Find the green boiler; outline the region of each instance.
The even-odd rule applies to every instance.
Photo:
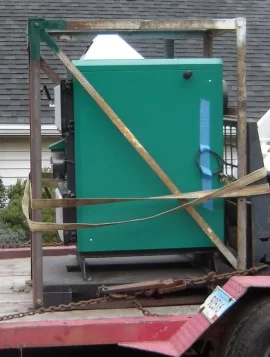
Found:
[[[109,105],[179,189],[183,193],[221,188],[221,183],[218,173],[219,164],[217,157],[223,159],[223,64],[221,59],[202,58],[204,59],[153,59],[131,60],[77,60],[72,62]],[[168,189],[76,79],[71,76],[68,97],[61,104],[62,110],[70,119],[71,126],[66,125],[65,131],[71,130],[66,145],[66,179],[76,198],[103,198],[152,197],[172,194]],[[193,251],[214,248],[213,244],[191,216],[184,209],[172,213],[137,222],[91,229],[78,229],[75,233],[78,254],[86,256],[96,255],[139,254],[160,254],[179,251]],[[146,201],[129,202],[76,207],[75,215],[77,223],[97,223],[123,221],[153,216],[181,205],[177,200],[150,200]],[[194,207],[223,242],[224,240],[224,199],[216,199]]]

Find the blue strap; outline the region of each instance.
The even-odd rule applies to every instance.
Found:
[[[212,174],[210,164],[211,160],[210,145],[210,101],[202,99],[200,101],[200,148],[201,152],[200,159],[200,165],[202,172],[202,187],[203,191],[212,189]],[[213,210],[213,200],[204,203],[204,207],[209,210]]]

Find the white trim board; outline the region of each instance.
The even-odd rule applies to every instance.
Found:
[[[30,125],[28,124],[0,124],[0,136],[30,136]],[[60,134],[55,125],[51,124],[52,125],[45,124],[41,126],[41,135],[44,136],[60,136]]]

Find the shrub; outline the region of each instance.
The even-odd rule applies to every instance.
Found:
[[[24,193],[25,183],[26,185],[26,180],[18,179],[17,180],[16,184],[12,185],[9,186],[7,190],[7,196],[8,200],[12,200],[16,198],[20,198],[21,199]]]
[[[26,182],[26,180],[19,180],[19,178],[15,184],[10,186],[7,190],[6,195],[8,199],[8,203],[3,209],[0,214],[0,223],[4,229],[7,235],[12,232],[11,236],[11,240],[14,240],[15,235],[20,240],[29,241],[30,237],[30,231],[27,222],[22,210],[22,199]],[[60,242],[59,235],[55,230],[51,232],[43,232],[42,234],[43,242],[46,243]],[[55,222],[55,213],[54,209],[43,209],[42,212],[42,222]],[[45,198],[47,197],[44,189],[42,192],[42,197]],[[53,190],[49,190],[52,196],[53,196]],[[1,229],[0,234],[1,236]]]
[[[0,220],[3,226],[7,229],[18,232],[19,231],[24,231],[26,239],[30,239],[30,231],[28,226],[27,221],[22,211],[21,202],[22,204],[22,194],[20,194],[20,190],[24,188],[25,183],[17,180],[17,183],[9,188],[7,194],[8,198],[8,202],[6,207],[2,211],[0,216]]]
[[[23,230],[13,231],[3,226],[0,226],[0,244],[25,244],[30,243],[30,240],[26,238],[25,232]]]
[[[6,189],[3,182],[2,178],[0,176],[0,209],[4,208],[6,204],[6,200],[7,198],[6,193]]]

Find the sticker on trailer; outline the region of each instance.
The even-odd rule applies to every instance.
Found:
[[[220,287],[216,287],[214,291],[211,294],[200,307],[199,312],[203,314],[211,323],[213,323],[222,315],[237,301],[228,294],[221,288]]]

